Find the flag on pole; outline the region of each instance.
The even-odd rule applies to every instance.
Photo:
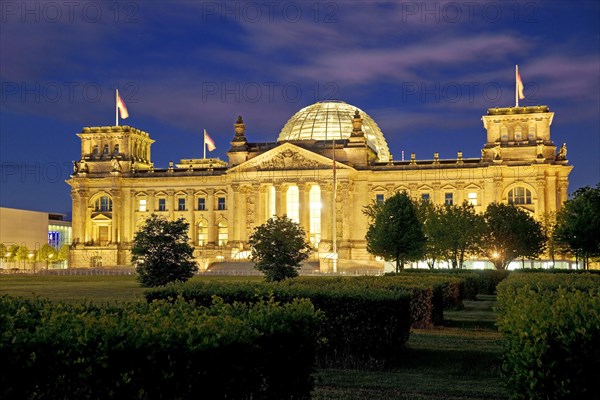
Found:
[[[517,65],[516,74],[516,80],[518,96],[519,99],[524,99],[525,97],[523,93],[524,88],[520,75],[518,71],[518,67]]]
[[[117,109],[119,110],[120,116],[121,119],[125,119],[129,117],[128,111],[124,102],[121,98],[118,93],[118,89],[117,88],[116,97],[116,101]]]
[[[208,151],[212,151],[216,149],[216,147],[214,141],[210,137],[207,132],[205,128],[204,131],[204,137],[205,145],[207,146],[208,150]]]

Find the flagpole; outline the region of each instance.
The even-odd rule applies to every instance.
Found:
[[[519,107],[519,102],[518,85],[519,85],[518,80],[518,65],[516,65],[515,68],[515,101],[516,107]]]
[[[335,146],[335,139],[333,139],[333,202],[333,225],[332,229],[333,237],[332,243],[333,261],[333,272],[337,274],[337,206],[336,202],[337,192],[337,180],[336,169]]]
[[[115,110],[116,126],[119,126],[118,113],[118,89],[116,89],[115,104]]]
[[[206,130],[204,130],[203,139],[203,159],[206,159]]]

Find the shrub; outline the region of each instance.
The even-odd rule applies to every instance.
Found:
[[[268,300],[251,305],[227,304],[217,299],[210,307],[198,307],[181,300],[114,307],[107,306],[51,304],[45,301],[29,301],[6,297],[0,297],[0,353],[3,371],[0,377],[0,394],[3,399],[48,398],[101,399],[181,399],[198,398],[259,399],[310,398],[317,342],[318,316],[310,302],[297,300],[284,305]]]
[[[596,380],[600,362],[600,276],[584,275],[530,274],[514,274],[498,286],[498,326],[504,337],[504,351],[503,374],[512,399],[597,399],[600,394]]]
[[[323,366],[381,366],[396,359],[408,339],[410,331],[410,294],[402,290],[391,291],[380,288],[361,288],[347,280],[321,278],[308,280],[293,279],[278,283],[206,283],[198,282],[175,285],[147,291],[146,296],[147,300],[175,298],[179,296],[201,305],[209,302],[213,294],[217,294],[226,302],[240,302],[251,303],[272,295],[277,301],[292,302],[296,297],[309,299],[323,314],[320,327],[320,334],[324,339],[319,348],[318,355],[319,364]]]

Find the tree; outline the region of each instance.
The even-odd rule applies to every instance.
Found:
[[[485,229],[483,246],[480,252],[491,261],[498,270],[504,270],[510,262],[521,257],[536,258],[544,251],[546,240],[541,226],[532,216],[522,209],[510,204],[490,203],[484,213]]]
[[[437,239],[441,243],[437,244],[441,251],[451,263],[453,269],[459,268],[463,268],[464,264],[465,255],[469,253],[475,253],[479,251],[484,231],[484,223],[483,216],[475,211],[474,206],[465,201],[460,205],[446,205],[440,208],[439,213]]]
[[[131,249],[133,263],[136,267],[138,278],[143,286],[150,287],[160,286],[175,281],[185,281],[192,277],[197,268],[196,263],[193,259],[193,248],[189,243],[188,231],[189,225],[183,217],[171,222],[154,214],[146,220],[145,225],[136,232]]]
[[[251,254],[250,258],[255,264],[255,268],[263,273],[266,281],[279,281],[297,276],[302,262],[307,259],[312,251],[310,242],[306,240],[306,234],[300,225],[284,215],[284,216],[271,218],[265,223],[256,227],[249,239],[249,243],[251,247]]]
[[[426,241],[424,245],[423,254],[430,269],[434,269],[436,261],[444,257],[443,249],[440,247],[443,239],[441,235],[442,231],[441,223],[440,221],[441,207],[435,205],[431,202],[427,200],[422,200],[419,204],[417,209],[419,218],[422,224],[424,234],[426,238]]]
[[[543,232],[547,239],[547,246],[548,254],[552,262],[552,269],[555,265],[555,256],[557,252],[560,253],[561,251],[561,247],[559,243],[557,243],[555,232],[557,223],[557,213],[553,211],[543,213],[540,221]]]
[[[557,224],[555,232],[555,239],[566,245],[571,251],[577,257],[583,260],[583,268],[585,269],[588,265],[590,258],[600,256],[600,183],[594,188],[587,186],[579,189],[575,192],[570,200],[566,201],[557,216]]]
[[[58,250],[57,255],[57,261],[67,261],[69,260],[70,246],[67,244],[62,244]]]
[[[367,249],[372,255],[383,257],[386,261],[396,261],[396,272],[403,271],[405,262],[418,260],[423,257],[426,238],[423,232],[422,224],[418,217],[417,207],[406,192],[398,192],[381,204],[374,203],[366,207],[363,211],[371,220],[366,236],[367,244]]]
[[[50,263],[58,261],[57,254],[58,256],[58,252],[55,248],[48,244],[44,244],[40,249],[37,254],[37,260],[39,261],[46,262],[46,270],[48,270],[49,266]]]

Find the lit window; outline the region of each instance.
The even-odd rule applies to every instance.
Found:
[[[287,191],[287,210],[286,215],[292,220],[297,223],[299,223],[299,190],[297,186],[290,186]]]
[[[158,201],[158,211],[166,211],[166,199],[164,198],[159,198]]]
[[[477,192],[469,192],[467,198],[468,196],[468,202],[470,205],[477,206],[478,204],[478,197]]]
[[[208,240],[208,225],[206,220],[202,220],[202,221],[198,223],[198,246],[203,246],[207,244]]]
[[[227,223],[226,221],[222,221],[218,224],[217,231],[218,246],[223,246],[227,244],[228,240],[228,228]]]
[[[142,212],[146,212],[147,210],[147,200],[145,199],[140,199],[139,202],[139,211]]]
[[[202,211],[206,210],[206,199],[202,197],[203,198],[198,198],[198,205],[197,209],[200,211]]]
[[[425,202],[429,202],[430,200],[430,194],[428,193],[422,193],[421,196],[421,200]]]
[[[270,186],[268,195],[269,195],[268,207],[268,211],[267,212],[268,218],[270,218],[276,214],[276,190],[274,186]]]
[[[445,193],[445,205],[453,205],[453,193]]]
[[[379,203],[383,203],[385,201],[385,197],[384,194],[376,194],[376,202]]]
[[[309,211],[310,209],[310,241],[314,247],[317,247],[320,241],[321,237],[321,193],[320,188],[317,184],[310,189],[309,196],[310,206]]]
[[[525,204],[532,204],[531,192],[527,189],[522,187],[516,187],[518,188],[511,189],[508,194],[508,204],[518,204],[520,205]]]
[[[103,196],[96,200],[95,207],[95,211],[98,212],[111,212],[112,210],[112,199],[107,196]]]
[[[226,210],[226,201],[225,197],[218,197],[218,201],[217,203],[218,205],[217,209],[220,210]]]
[[[185,198],[178,198],[178,211],[185,211],[186,209],[186,202]]]

